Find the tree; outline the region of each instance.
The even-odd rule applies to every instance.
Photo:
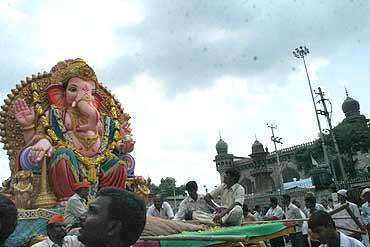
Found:
[[[176,187],[176,179],[171,177],[165,177],[167,178],[162,178],[160,183],[158,187],[157,185],[150,183],[149,185],[150,191],[151,189],[151,194],[161,194],[166,197],[168,196],[181,195],[186,195],[185,190],[185,185],[182,185],[178,187]]]

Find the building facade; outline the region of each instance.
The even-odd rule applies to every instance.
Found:
[[[217,155],[215,157],[216,168],[220,175],[222,181],[226,170],[233,168],[239,170],[241,175],[239,182],[244,186],[247,194],[269,194],[278,192],[282,185],[282,182],[286,183],[308,178],[312,175],[305,173],[302,169],[298,169],[298,165],[295,159],[295,155],[298,150],[312,146],[316,142],[309,142],[283,149],[278,150],[280,161],[280,166],[278,166],[276,152],[269,152],[267,148],[257,140],[252,144],[251,153],[246,157],[237,156],[228,152],[228,146],[226,142],[220,138],[216,146]],[[357,121],[363,122],[367,129],[369,120],[360,113],[360,106],[359,102],[347,96],[342,105],[342,109],[346,117],[338,126],[345,124],[350,124]],[[366,170],[370,171],[370,155],[367,148],[367,152],[355,152],[352,158],[356,160],[354,167],[362,173]]]

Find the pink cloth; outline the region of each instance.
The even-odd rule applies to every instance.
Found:
[[[160,241],[154,240],[139,240],[132,246],[137,247],[160,247]]]

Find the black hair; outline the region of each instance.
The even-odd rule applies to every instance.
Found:
[[[333,202],[333,199],[332,198],[328,198],[328,202]]]
[[[255,205],[255,210],[261,209],[260,205]]]
[[[144,201],[134,193],[122,189],[111,187],[103,187],[97,194],[97,196],[105,196],[110,198],[109,210],[108,211],[112,219],[117,219],[121,221],[122,226],[120,234],[121,241],[123,246],[130,246],[135,243],[140,236],[144,228],[146,221],[146,207]]]
[[[238,182],[240,178],[240,174],[238,170],[234,169],[229,169],[224,173],[226,174],[234,179],[235,182]]]
[[[334,221],[330,215],[326,212],[322,210],[318,210],[311,214],[308,221],[308,226],[311,230],[315,229],[320,226],[326,227],[328,224],[332,224],[332,225],[335,229],[335,225]]]
[[[284,194],[283,197],[284,199],[290,202],[291,200],[291,199],[290,195],[286,194]]]
[[[249,210],[248,205],[247,204],[243,204],[243,212],[248,212]]]
[[[0,230],[0,244],[1,244],[12,234],[16,227],[17,223],[17,209],[14,203],[8,198],[3,195],[0,194],[0,223],[1,221]]]
[[[274,203],[276,206],[278,203],[278,199],[275,197],[270,197],[270,202]]]
[[[305,202],[309,202],[315,204],[316,204],[316,198],[314,196],[308,195],[309,196],[305,196],[304,200]]]
[[[185,188],[188,192],[189,190],[191,191],[195,190],[196,192],[198,189],[197,183],[194,181],[190,181],[186,183]]]

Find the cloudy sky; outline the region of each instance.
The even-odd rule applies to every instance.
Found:
[[[49,1],[1,0],[0,5],[0,102],[18,82],[33,73],[48,71],[56,62],[69,58],[82,57],[94,68],[100,81],[109,86],[132,117],[132,128],[137,143],[133,154],[137,163],[136,173],[151,178],[157,184],[161,177],[174,176],[180,185],[191,179],[210,188],[220,182],[213,160],[216,153],[215,146],[219,138],[219,131],[229,146],[229,152],[239,156],[249,156],[255,136],[272,150],[269,130],[266,126],[266,122],[278,124],[277,135],[283,137],[283,148],[315,139],[318,131],[313,113],[313,107],[302,62],[292,56],[292,49],[304,44],[312,51],[307,58],[308,68],[314,87],[321,86],[333,105],[333,120],[336,124],[343,119],[341,104],[345,98],[344,86],[348,87],[349,95],[360,101],[362,113],[370,117],[370,61],[370,4],[367,0],[329,1],[300,0],[276,1],[243,0],[239,1],[209,0],[165,1],[120,1],[116,0],[102,1],[83,0]],[[0,150],[0,181],[10,176],[5,152]]]

